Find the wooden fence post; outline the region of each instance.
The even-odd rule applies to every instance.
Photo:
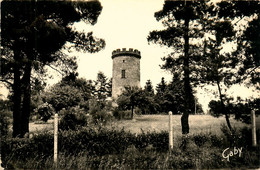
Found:
[[[172,113],[170,110],[169,115],[169,149],[172,150],[173,148],[173,130],[172,117]]]
[[[252,146],[257,146],[256,135],[256,125],[255,112],[253,109],[251,112],[251,116],[252,130]]]
[[[58,114],[55,114],[54,119],[54,161],[55,167],[57,167],[58,157]]]

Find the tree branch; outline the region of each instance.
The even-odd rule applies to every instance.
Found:
[[[11,86],[13,85],[13,84],[5,79],[0,79],[0,81],[8,84]]]
[[[258,68],[260,67],[258,66],[257,66],[251,70],[246,76],[250,75],[250,74]]]
[[[50,65],[47,64],[47,66],[48,66],[52,69],[56,71],[62,75],[63,77],[63,73],[59,70]]]

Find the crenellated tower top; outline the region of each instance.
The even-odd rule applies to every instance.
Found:
[[[116,58],[114,57],[123,56],[132,56],[140,59],[141,58],[141,54],[140,51],[136,50],[138,49],[129,48],[129,50],[125,49],[127,48],[122,48],[122,50],[120,49],[114,50],[112,53],[112,59]]]

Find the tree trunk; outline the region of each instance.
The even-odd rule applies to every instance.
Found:
[[[221,104],[223,115],[224,113],[227,124],[228,127],[232,134],[233,130],[232,132],[232,128],[229,118],[229,116],[226,109],[223,99],[221,90],[220,85],[220,83],[217,79],[217,84],[220,97]]]
[[[29,61],[26,65],[24,72],[23,81],[23,90],[24,90],[23,94],[23,98],[22,113],[21,132],[23,136],[28,132],[29,132],[29,118],[30,114],[31,92],[31,85],[30,81],[32,66],[31,62]]]
[[[185,40],[184,49],[184,63],[183,67],[184,71],[184,89],[185,93],[184,100],[185,100],[184,105],[185,109],[183,114],[181,118],[182,132],[182,134],[188,134],[189,132],[189,123],[188,121],[190,104],[191,92],[190,80],[189,75],[190,74],[189,67],[189,34],[188,36],[189,30],[189,17],[188,15],[185,19],[185,27],[184,42]]]
[[[21,85],[20,74],[21,76],[20,70],[18,64],[19,66],[18,60],[19,56],[15,51],[14,55],[15,55],[14,57],[17,63],[16,64],[14,68],[14,74],[13,91],[13,99],[12,97],[13,103],[13,132],[12,136],[15,137],[23,137],[21,134],[21,114],[21,93],[22,95],[21,89]]]
[[[131,119],[133,119],[134,113],[134,105],[132,105],[131,108]]]

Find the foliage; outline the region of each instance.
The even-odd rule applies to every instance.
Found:
[[[144,90],[147,94],[148,93],[149,96],[153,96],[154,95],[154,91],[153,86],[151,80],[147,80],[145,87],[144,86]]]
[[[259,76],[257,73],[257,67],[259,67],[259,61],[255,58],[259,54],[255,53],[258,49],[254,46],[258,43],[250,36],[251,32],[256,38],[258,30],[255,30],[256,23],[252,23],[258,18],[259,12],[259,7],[260,3],[256,1],[247,2],[243,1],[221,1],[216,3],[216,7],[212,9],[211,14],[208,18],[207,22],[205,22],[205,30],[209,36],[204,38],[204,43],[203,58],[201,58],[202,65],[201,74],[201,80],[217,85],[219,94],[220,104],[218,109],[222,109],[218,111],[225,115],[227,124],[230,130],[232,131],[232,127],[229,120],[229,110],[231,105],[225,106],[228,102],[225,97],[223,86],[229,87],[236,83],[246,82],[246,78],[252,80],[246,83],[250,85],[257,80]],[[226,44],[234,44],[234,48],[230,50],[224,49]],[[243,21],[252,26],[246,28],[243,26]],[[254,86],[260,86],[257,82]],[[251,74],[246,73],[251,71]],[[250,10],[246,9],[247,6]]]
[[[8,135],[10,123],[11,123],[12,116],[11,115],[11,110],[10,106],[11,104],[9,100],[4,100],[0,99],[0,134],[1,138],[2,138],[7,135]]]
[[[259,45],[260,34],[259,29],[260,31],[260,19],[259,10],[257,14],[258,15],[256,19],[255,17],[251,22],[250,21],[247,28],[241,38],[241,42],[239,45],[244,46],[244,48],[240,47],[238,50],[244,51],[246,57],[242,63],[238,74],[242,76],[241,80],[245,79],[245,80],[249,78],[250,82],[255,85],[259,90],[259,85],[260,77],[259,73],[260,61],[260,52],[259,48],[260,44]],[[258,6],[259,9],[260,4],[259,2],[257,6]]]
[[[155,100],[155,96],[153,86],[151,81],[149,80],[147,80],[146,84],[143,90],[143,94],[144,94],[146,100],[146,104],[138,107],[140,110],[141,114],[155,114],[159,111],[157,111],[158,105]]]
[[[117,119],[119,120],[124,119],[130,119],[131,117],[131,111],[129,110],[122,110],[117,107],[112,111],[113,116]]]
[[[86,115],[86,112],[78,106],[74,106],[76,107],[71,107],[68,109],[67,110],[63,109],[59,112],[59,115],[61,115],[61,119],[59,123],[59,130],[77,130],[83,127],[88,125],[91,120],[90,116]]]
[[[53,69],[60,68],[61,72],[66,74],[76,70],[77,66],[75,57],[69,57],[62,52],[65,44],[67,48],[72,48],[78,51],[81,50],[93,53],[101,50],[105,45],[104,40],[95,38],[92,32],[87,33],[75,31],[71,25],[75,22],[83,21],[89,24],[95,24],[102,9],[101,4],[97,1],[80,2],[62,1],[4,1],[0,4],[3,9],[1,12],[2,19],[1,32],[1,45],[2,49],[1,62],[1,70],[6,70],[1,73],[1,79],[7,86],[12,87],[14,108],[13,111],[13,137],[19,136],[23,137],[25,133],[29,131],[28,125],[29,121],[31,101],[31,77],[35,71],[39,76],[46,72],[46,65]]]
[[[123,110],[124,111],[132,109],[132,103],[135,108],[135,113],[146,114],[169,113],[167,112],[171,111],[175,114],[179,114],[184,112],[185,108],[184,103],[185,103],[184,96],[183,80],[181,80],[179,74],[174,74],[172,81],[170,83],[166,83],[163,77],[161,82],[157,85],[156,90],[156,94],[154,94],[154,90],[152,84],[150,80],[147,81],[144,89],[133,88],[129,87],[125,87],[125,91],[119,96],[117,100],[118,108],[115,112],[117,118],[121,119],[124,114]],[[189,110],[190,114],[195,112],[195,101],[196,103],[196,108],[198,112],[203,112],[201,106],[192,94],[192,99],[189,100],[193,102],[188,106],[190,106]],[[131,99],[135,101],[131,102]],[[117,112],[120,111],[120,114]]]
[[[232,130],[228,115],[225,110],[224,94],[222,85],[230,86],[236,83],[245,82],[250,85],[254,84],[255,87],[259,88],[259,54],[259,5],[259,1],[221,1],[217,3],[213,3],[210,1],[165,1],[163,9],[155,13],[155,18],[162,23],[165,29],[149,32],[148,41],[173,48],[173,52],[167,56],[163,58],[164,63],[161,68],[171,71],[172,74],[176,73],[179,74],[184,82],[184,112],[182,121],[182,125],[185,125],[185,133],[188,133],[188,113],[190,108],[189,104],[193,103],[192,90],[191,84],[196,85],[203,83],[217,83],[222,111],[226,118],[228,126]],[[223,47],[230,44],[234,47],[232,50],[227,50]],[[243,22],[247,22],[249,26],[243,26]]]
[[[218,3],[219,9],[219,16],[223,18],[228,18],[232,20],[239,20],[234,25],[237,26],[240,20],[242,22],[247,21],[246,27],[242,26],[237,27],[240,28],[237,33],[237,48],[232,55],[237,57],[238,63],[236,66],[237,70],[237,82],[241,82],[245,83],[249,85],[253,85],[259,89],[259,48],[259,18],[260,10],[259,12],[260,2],[258,1],[222,1]]]
[[[60,86],[64,86],[68,85],[72,87],[77,88],[83,94],[81,94],[84,100],[85,101],[86,101],[92,98],[92,95],[94,88],[92,80],[87,80],[83,78],[79,78],[78,75],[78,73],[71,73],[67,76],[63,77],[60,83]]]
[[[94,84],[95,90],[93,91],[93,95],[98,99],[96,100],[104,101],[109,97],[111,97],[112,93],[112,79],[108,80],[108,79],[104,74],[103,72],[98,72],[97,76],[97,80],[95,81],[94,82],[95,86]]]
[[[134,108],[137,107],[141,108],[145,107],[148,102],[148,101],[142,90],[143,89],[137,88],[139,87],[134,87],[126,86],[124,91],[122,93],[117,99],[118,108],[121,110],[131,110],[131,119],[133,119],[134,113]]]
[[[42,121],[46,122],[50,119],[53,114],[54,116],[54,108],[52,107],[53,106],[47,103],[45,103],[43,104],[38,106],[38,108],[34,111],[37,113],[41,116],[41,120],[44,120]]]
[[[10,116],[10,110],[9,112],[7,111],[1,111],[0,118],[0,132],[1,138],[2,138],[7,135],[8,135],[10,123],[9,114]]]
[[[73,107],[77,105],[81,102],[82,102],[82,92],[78,91],[80,90],[78,89],[74,87],[74,88],[68,85],[62,86],[61,87],[58,83],[57,85],[54,85],[46,94],[46,98],[45,100],[55,108],[56,112],[60,112],[59,111],[64,108],[67,109],[70,107]]]
[[[158,104],[157,108],[159,113],[167,113],[172,110],[173,114],[180,114],[184,112],[185,111],[184,100],[184,89],[183,82],[178,74],[174,74],[173,78],[171,82],[167,83],[163,80],[165,79],[163,77],[162,80],[157,86],[157,92],[155,96],[155,100]],[[203,112],[201,106],[192,94],[192,98],[190,100],[192,103],[188,106],[190,106],[189,110],[190,114],[194,113],[195,111],[195,103],[196,105],[197,112]]]
[[[222,111],[221,104],[219,101],[212,100],[209,102],[209,106],[211,115],[216,116],[214,117],[218,117],[222,115]]]
[[[101,125],[105,124],[111,120],[112,120],[112,103],[109,101],[98,101],[95,99],[91,99],[89,103],[90,110],[89,108],[89,113],[92,117],[93,122],[96,124],[101,124]]]
[[[72,168],[95,168],[93,169],[104,168],[157,169],[184,169],[189,168],[193,169],[231,168],[257,168],[259,165],[259,147],[252,148],[251,145],[250,129],[243,129],[239,130],[235,133],[236,147],[243,147],[243,152],[241,157],[235,156],[230,158],[230,163],[221,157],[223,150],[230,146],[227,138],[232,136],[226,126],[223,135],[217,136],[210,133],[202,133],[192,135],[186,138],[187,142],[185,151],[180,148],[183,139],[181,136],[174,138],[174,148],[172,152],[168,152],[168,132],[153,132],[143,133],[136,135],[130,133],[123,130],[119,130],[96,127],[86,127],[76,131],[61,131],[59,135],[59,168],[63,169]],[[4,166],[13,169],[19,168],[28,169],[53,169],[53,134],[44,132],[36,135],[29,139],[22,139],[16,138],[4,140],[1,146],[3,151],[2,158]],[[256,136],[260,135],[259,131]]]
[[[45,160],[48,156],[53,155],[53,134],[47,132],[43,132],[43,133],[38,134],[31,139],[25,138],[19,139],[21,138],[8,138],[2,141],[1,147],[1,151],[2,161],[3,165],[6,165],[6,168],[10,169],[14,169],[19,168],[15,166],[23,166],[22,164],[18,165],[10,163],[8,163],[14,161],[11,159],[21,160],[19,161],[26,162],[32,159]]]
[[[251,128],[246,127],[238,129],[236,128],[235,127],[232,133],[231,133],[227,127],[223,123],[221,129],[221,130],[223,134],[223,141],[221,141],[227,145],[234,146],[242,146],[246,148],[247,149],[255,149],[253,148],[252,147],[252,132]],[[260,140],[258,136],[260,135],[260,131],[259,128],[256,132],[257,140],[257,144],[258,142],[259,144]],[[234,142],[229,142],[232,141]]]
[[[92,98],[91,93],[93,86],[92,86],[90,81],[86,81],[85,79],[79,78],[73,77],[75,78],[71,78],[72,74],[71,76],[66,77],[56,84],[51,87],[43,93],[42,94],[42,100],[47,102],[53,106],[56,112],[58,112],[64,108],[64,109],[68,109],[71,107],[79,106],[87,111],[89,109],[88,100]]]
[[[181,121],[182,125],[182,133],[185,134],[189,133],[189,126],[188,119],[190,112],[190,104],[195,103],[191,100],[193,99],[191,82],[198,79],[197,73],[199,69],[198,62],[201,55],[201,46],[198,42],[203,36],[203,20],[207,18],[208,13],[207,8],[207,1],[164,1],[163,9],[155,13],[155,17],[159,22],[160,20],[165,28],[166,29],[149,32],[148,41],[169,47],[174,51],[167,56],[163,58],[164,63],[162,66],[162,68],[170,71],[173,75],[176,74],[180,75],[183,81],[184,97],[184,110]]]
[[[258,115],[260,114],[260,111],[258,107],[259,105],[260,100],[259,98],[257,99],[252,100],[254,101],[245,102],[241,101],[234,103],[228,102],[225,106],[225,108],[228,114],[230,115],[234,115],[236,120],[239,120],[245,123],[248,123],[248,125],[251,121],[251,111],[254,110],[255,110],[255,114]],[[209,104],[210,112],[213,116],[218,117],[222,115],[223,115],[223,113],[221,107],[221,102],[219,101],[212,100]]]

